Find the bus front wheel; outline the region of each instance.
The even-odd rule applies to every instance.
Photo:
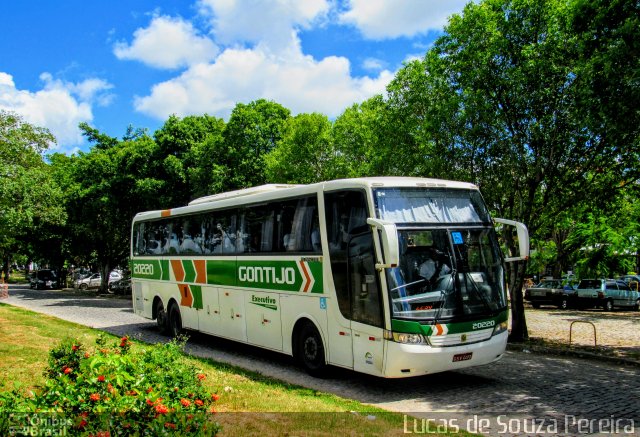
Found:
[[[177,305],[174,303],[169,305],[168,320],[169,334],[173,337],[179,337],[182,333],[182,324],[180,311]]]
[[[306,323],[302,328],[298,336],[297,353],[297,359],[305,370],[312,376],[321,377],[325,375],[327,367],[325,360],[325,354],[322,339],[317,329],[310,323]]]

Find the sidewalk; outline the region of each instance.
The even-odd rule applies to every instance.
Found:
[[[525,314],[529,336],[529,342],[522,344],[510,344],[509,349],[514,350],[545,353],[559,355],[567,355],[611,361],[632,365],[640,366],[640,312],[632,311],[621,311],[605,312],[599,309],[591,310],[561,310],[548,308],[536,309],[525,307]]]

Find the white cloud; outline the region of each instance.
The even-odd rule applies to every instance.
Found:
[[[307,28],[316,21],[323,18],[330,11],[330,3],[326,0],[274,0],[270,1],[260,0],[200,0],[199,4],[201,13],[211,22],[216,41],[229,46],[246,43],[260,44],[272,51],[277,53],[288,49],[295,41],[295,33],[291,30]]]
[[[39,77],[44,83],[43,89],[35,92],[17,89],[12,76],[0,71],[0,109],[15,112],[20,115],[28,122],[38,126],[48,128],[58,141],[57,147],[82,144],[84,140],[78,127],[79,122],[88,122],[93,119],[92,104],[96,102],[103,103],[108,103],[111,97],[106,91],[112,88],[111,84],[100,79],[89,79],[76,83],[72,83],[54,79],[49,73],[44,73]]]
[[[366,70],[371,71],[379,71],[384,69],[387,63],[384,61],[380,59],[374,58],[368,58],[363,61],[362,67]]]
[[[114,47],[114,53],[118,59],[137,60],[156,68],[173,69],[210,61],[215,58],[219,50],[212,40],[204,36],[200,36],[191,23],[182,19],[163,16],[153,18],[148,28],[140,28],[135,31],[131,45],[123,42],[116,43]]]
[[[341,22],[355,26],[366,38],[377,39],[395,38],[403,36],[410,37],[433,30],[441,30],[447,22],[447,18],[451,15],[461,11],[468,0],[350,0],[348,9],[339,16]]]
[[[238,102],[247,102],[262,98],[274,100],[295,112],[321,112],[333,117],[338,115],[348,106],[385,91],[385,87],[393,77],[391,72],[384,70],[375,78],[355,78],[350,75],[350,64],[348,59],[340,57],[328,57],[318,61],[299,52],[285,60],[270,52],[257,49],[226,49],[213,64],[194,66],[174,79],[155,85],[148,96],[136,98],[135,105],[137,110],[162,120],[173,113],[182,116],[189,114],[205,113],[226,117]]]
[[[135,110],[159,119],[164,119],[172,114],[182,115],[206,113],[226,118],[238,102],[248,102],[262,98],[273,100],[296,112],[321,112],[333,117],[355,102],[360,102],[377,93],[383,93],[393,74],[378,64],[376,77],[352,77],[348,58],[331,56],[318,60],[303,53],[297,31],[316,24],[329,14],[331,3],[325,0],[199,0],[199,12],[212,26],[212,33],[217,42],[227,47],[213,62],[190,65],[183,73],[173,79],[154,85],[148,96],[137,96],[134,102]]]

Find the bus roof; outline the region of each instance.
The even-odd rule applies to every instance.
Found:
[[[251,195],[254,194],[276,191],[281,189],[297,187],[302,185],[286,184],[268,184],[265,185],[216,194],[210,195],[195,199],[188,204],[189,206],[194,205],[228,199]]]
[[[138,213],[135,218],[155,218],[165,215],[202,211],[214,205],[221,208],[230,207],[238,202],[233,200],[241,198],[240,203],[249,203],[273,200],[277,198],[308,194],[320,191],[330,191],[342,189],[364,188],[403,187],[438,188],[445,188],[477,190],[477,186],[471,183],[427,178],[405,177],[382,177],[369,177],[333,180],[311,184],[270,184],[211,195],[195,199],[186,206],[164,211],[150,211]]]

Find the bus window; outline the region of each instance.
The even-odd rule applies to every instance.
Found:
[[[214,218],[216,223],[214,233],[215,231],[215,238],[217,242],[217,249],[214,253],[229,254],[235,254],[237,250],[236,242],[237,238],[236,215],[231,211],[224,211],[215,214]]]
[[[313,227],[318,228],[318,223],[317,214],[318,216],[316,197],[309,197],[296,200],[296,207],[292,222],[291,233],[288,242],[287,250],[297,252],[309,252],[314,251],[312,236]]]
[[[243,216],[242,229],[242,234],[244,241],[244,253],[259,252],[272,252],[273,242],[274,210],[267,205],[258,205],[246,209]]]
[[[144,235],[145,223],[138,223],[134,226],[133,235],[133,251],[135,256],[140,255],[145,253],[145,244]]]
[[[199,218],[198,216],[192,216],[182,221],[181,233],[179,237],[179,253],[188,255],[191,254],[202,254],[200,246],[196,242],[197,236],[198,236],[195,224]]]

